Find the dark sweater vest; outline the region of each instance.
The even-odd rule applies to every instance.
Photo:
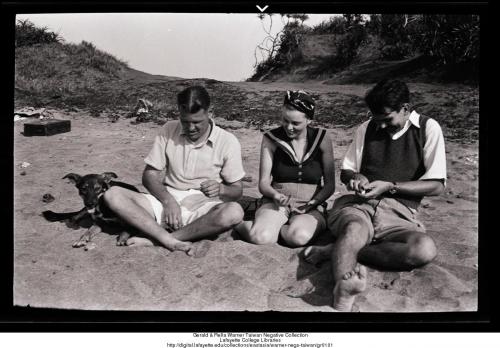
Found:
[[[307,127],[307,138],[306,159],[300,162],[293,158],[293,149],[291,145],[291,141],[282,127],[279,127],[263,134],[271,139],[277,146],[273,156],[273,164],[271,174],[273,178],[273,182],[282,183],[299,183],[320,185],[323,174],[322,158],[322,153],[320,145],[326,133],[326,130],[312,127]],[[286,143],[288,147],[283,146]]]
[[[370,182],[376,180],[395,182],[416,181],[427,171],[424,165],[423,149],[425,144],[425,130],[428,117],[422,116],[419,117],[419,128],[412,124],[406,132],[398,139],[392,140],[390,134],[386,131],[377,127],[377,125],[374,121],[370,121],[367,128],[365,138],[360,173],[367,177]],[[417,209],[423,196],[414,196],[399,194],[392,195],[387,192],[381,196],[392,197],[409,207]]]

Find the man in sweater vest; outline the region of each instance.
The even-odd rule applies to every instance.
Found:
[[[436,255],[436,244],[425,232],[425,227],[417,218],[417,211],[422,197],[442,194],[446,178],[446,164],[444,138],[439,124],[434,120],[410,110],[409,90],[405,83],[397,80],[383,80],[366,94],[365,100],[373,117],[358,128],[342,163],[341,180],[352,193],[337,198],[328,214],[328,227],[336,238],[336,243],[324,246],[313,246],[305,249],[304,256],[307,261],[316,263],[327,258],[332,260],[332,268],[335,284],[333,292],[333,308],[340,311],[351,311],[356,295],[365,290],[367,271],[363,264],[374,268],[395,271],[403,271],[422,266],[432,261]]]

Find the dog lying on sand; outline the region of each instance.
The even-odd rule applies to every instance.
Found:
[[[48,210],[41,213],[49,222],[69,220],[72,224],[76,224],[84,218],[90,217],[93,222],[92,226],[81,236],[79,240],[72,244],[77,248],[86,246],[96,234],[100,233],[102,230],[99,224],[104,223],[118,224],[123,225],[123,223],[107,206],[103,198],[103,194],[112,186],[119,186],[136,192],[140,192],[135,186],[125,183],[111,180],[118,177],[114,172],[106,172],[101,174],[89,174],[82,176],[74,173],[70,173],[64,176],[63,179],[68,179],[75,184],[84,203],[84,207],[79,212],[58,213]],[[129,232],[122,231],[117,240],[117,245],[125,245],[126,240],[130,237]]]

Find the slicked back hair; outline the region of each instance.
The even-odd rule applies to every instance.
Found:
[[[384,79],[376,84],[373,88],[368,91],[365,97],[365,101],[370,110],[373,114],[383,114],[386,107],[394,111],[399,111],[405,103],[409,103],[410,99],[408,86],[403,82],[399,80],[392,80]]]
[[[202,86],[191,86],[178,93],[177,98],[177,103],[180,110],[190,114],[196,113],[201,109],[208,110],[210,103],[210,97],[206,89]]]

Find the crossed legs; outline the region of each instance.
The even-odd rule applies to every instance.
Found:
[[[355,215],[342,216],[338,228],[338,237],[335,243],[324,246],[312,246],[305,249],[303,254],[307,262],[316,263],[327,259],[331,259],[333,276],[335,284],[333,293],[334,297],[333,308],[342,311],[350,311],[356,295],[365,290],[366,286],[366,268],[358,263],[380,269],[398,271],[407,271],[424,265],[432,261],[436,255],[436,248],[432,238],[421,232],[404,230],[392,233],[375,244],[370,244],[371,234],[370,222]]]
[[[143,194],[124,189],[116,186],[111,188],[105,193],[104,198],[109,207],[122,219],[127,223],[140,231],[146,236],[154,239],[169,250],[182,250],[192,255],[192,248],[191,241],[214,235],[225,231],[240,223],[243,217],[243,211],[240,205],[234,202],[229,202],[218,204],[211,209],[204,215],[185,226],[170,234],[156,222],[154,211],[149,201]],[[127,245],[152,245],[153,243],[148,239],[137,237],[132,237],[127,241]]]

